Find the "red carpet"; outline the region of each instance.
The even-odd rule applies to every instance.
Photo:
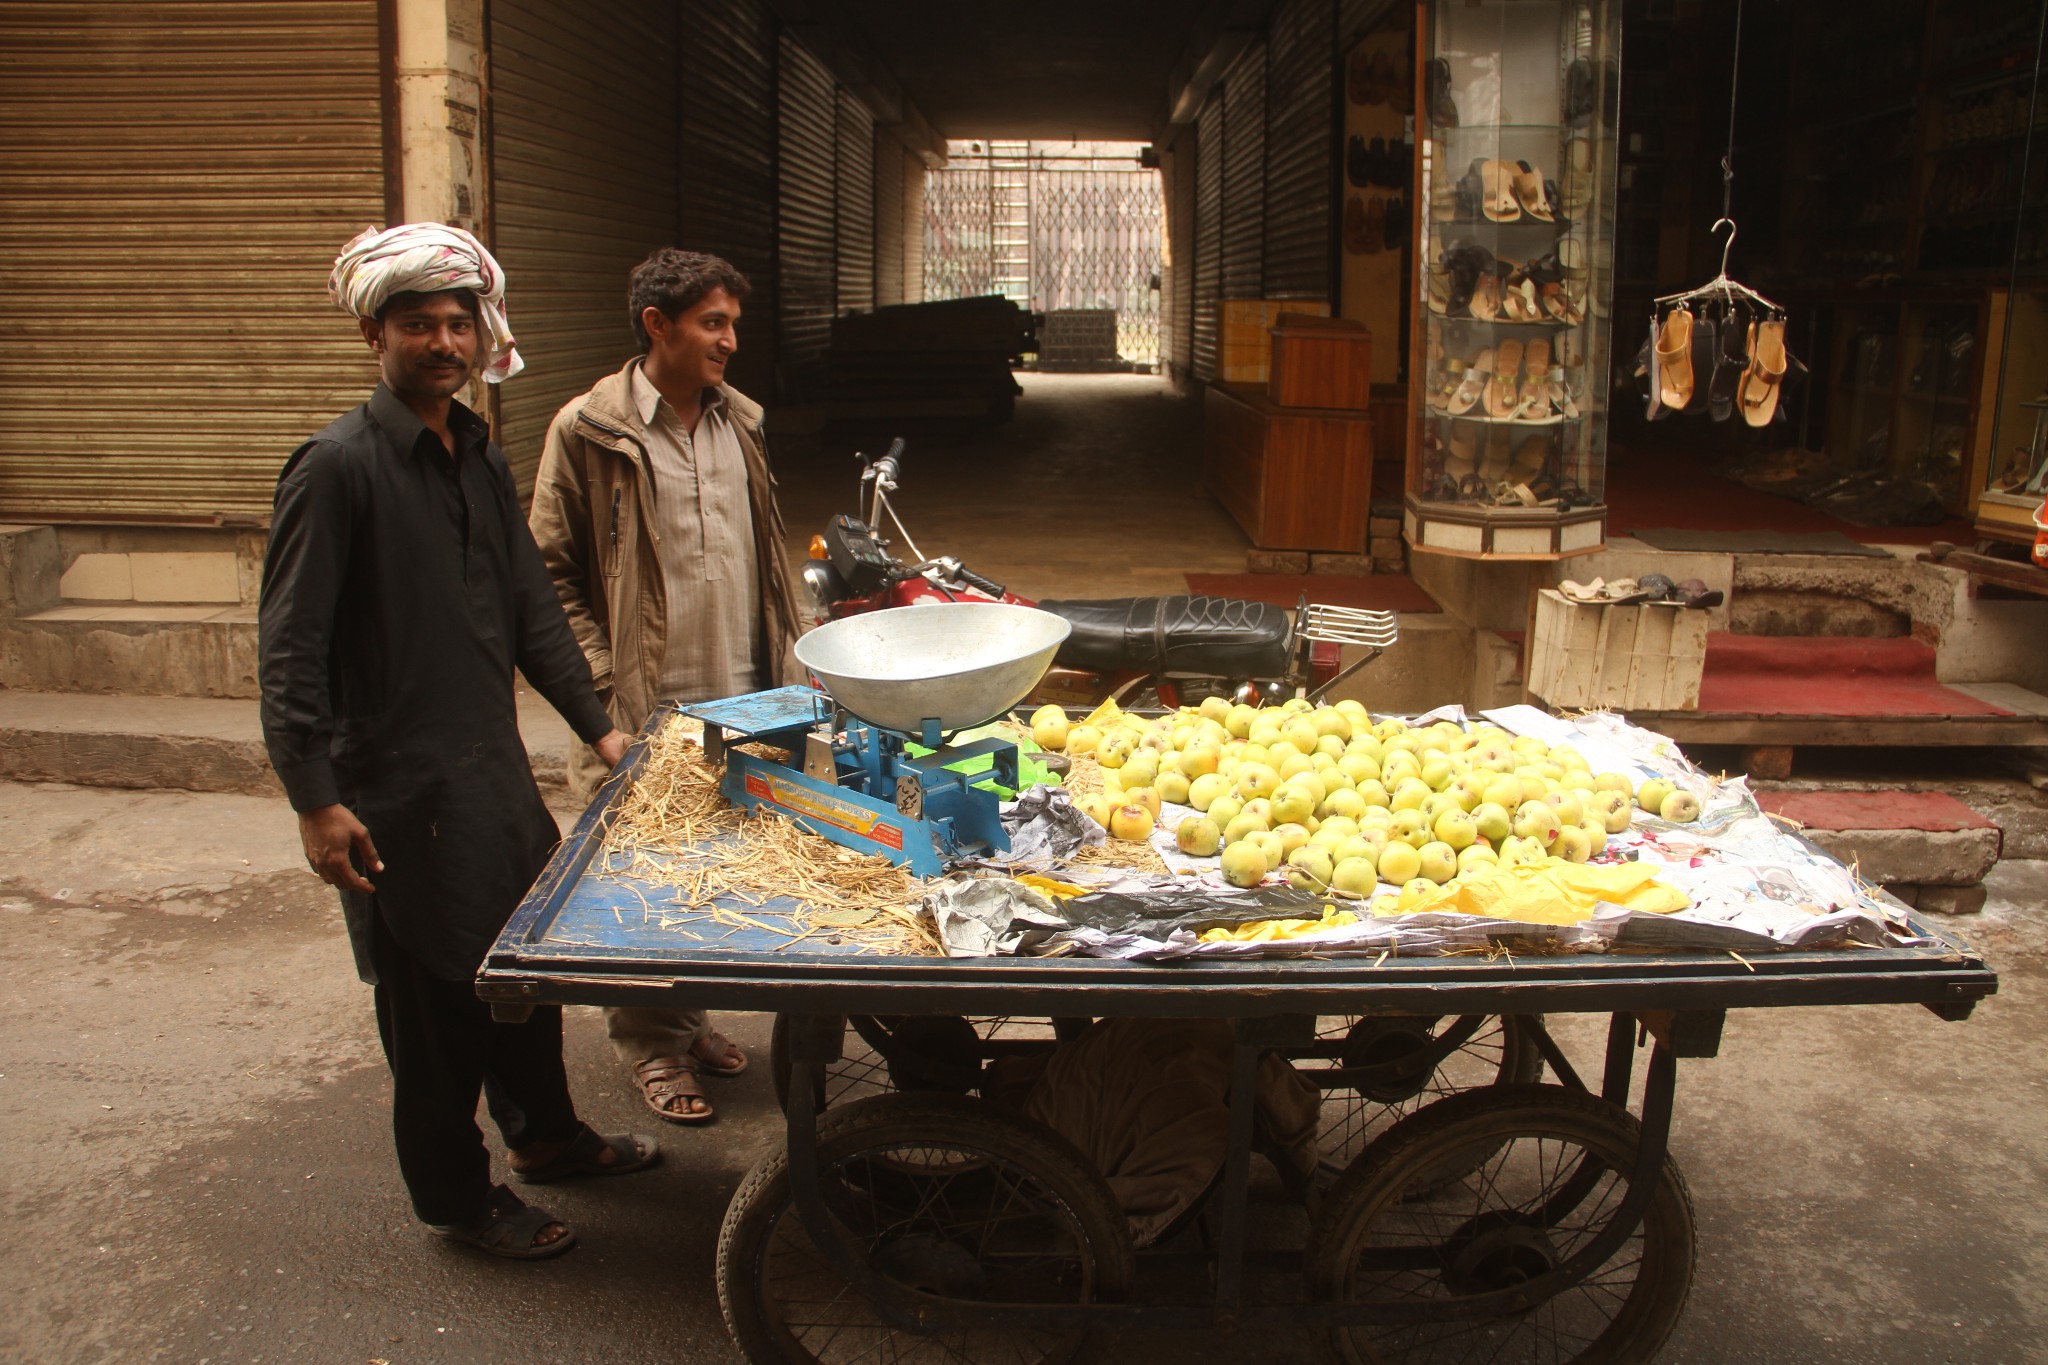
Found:
[[[1940,792],[1887,790],[1867,792],[1762,792],[1756,797],[1763,809],[1796,820],[1808,828],[1827,830],[1913,830],[1945,832],[1992,827],[1992,823],[1950,795]]]
[[[1622,452],[1609,464],[1605,494],[1611,535],[1625,535],[1639,529],[1678,527],[1697,530],[1774,531],[1795,532],[1836,531],[1863,544],[1927,545],[1939,540],[1968,545],[1977,539],[1971,522],[1953,517],[1937,526],[1857,527],[1793,500],[1754,490],[1715,474],[1705,461],[1677,452],[1658,449]]]
[[[1910,638],[1786,637],[1715,633],[1709,636],[1700,695],[1699,712],[1758,716],[1879,717],[2001,716],[2013,714],[1937,682],[1934,649]]]
[[[1336,575],[1203,574],[1185,574],[1190,592],[1263,602],[1293,608],[1305,593],[1310,602],[1362,609],[1415,613],[1440,611],[1438,604],[1406,575],[1380,574],[1366,576]]]

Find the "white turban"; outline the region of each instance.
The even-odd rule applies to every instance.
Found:
[[[372,318],[396,294],[412,292],[426,293],[467,289],[477,298],[482,333],[479,366],[487,382],[499,383],[524,369],[503,307],[504,273],[490,252],[469,231],[437,223],[421,222],[384,229],[366,229],[347,244],[333,266],[328,285],[329,296],[340,308],[358,318]]]

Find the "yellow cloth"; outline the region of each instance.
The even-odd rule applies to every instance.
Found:
[[[1092,713],[1079,723],[1095,727],[1106,735],[1112,731],[1121,730],[1141,739],[1147,732],[1147,724],[1143,719],[1125,713],[1113,699],[1106,699]]]
[[[1025,874],[1014,879],[1020,884],[1026,886],[1055,901],[1087,894],[1086,888],[1037,874]]]
[[[1330,929],[1357,924],[1357,915],[1348,910],[1339,910],[1333,905],[1325,905],[1322,919],[1280,919],[1249,922],[1232,927],[1219,926],[1203,933],[1200,939],[1203,943],[1224,942],[1266,942],[1310,937]]]
[[[1687,908],[1691,901],[1680,891],[1656,880],[1656,866],[1642,863],[1580,864],[1551,856],[1542,862],[1501,869],[1488,876],[1451,882],[1396,915],[1432,912],[1458,913],[1530,923],[1569,925],[1590,920],[1598,903],[1610,903],[1634,911],[1669,913]]]

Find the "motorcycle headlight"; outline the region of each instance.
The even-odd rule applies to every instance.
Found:
[[[821,613],[828,612],[831,605],[844,596],[844,586],[829,561],[809,560],[804,563],[801,576],[806,592],[814,609]]]

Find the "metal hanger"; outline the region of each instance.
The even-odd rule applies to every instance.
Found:
[[[1737,0],[1734,15],[1733,63],[1731,69],[1728,143],[1721,164],[1723,183],[1723,213],[1710,228],[1710,236],[1726,226],[1730,232],[1723,246],[1720,270],[1714,279],[1695,289],[1655,298],[1652,310],[1653,322],[1670,306],[1688,304],[1702,299],[1721,302],[1731,313],[1741,304],[1759,306],[1769,311],[1773,320],[1782,321],[1787,317],[1785,308],[1728,276],[1728,262],[1738,227],[1732,216],[1732,158],[1735,140],[1737,99],[1739,84],[1743,0]]]
[[[1671,305],[1684,304],[1703,299],[1721,301],[1731,308],[1744,302],[1767,308],[1774,316],[1782,319],[1785,310],[1778,304],[1729,276],[1727,272],[1728,259],[1737,233],[1737,225],[1732,218],[1723,216],[1710,227],[1710,234],[1717,233],[1725,225],[1729,230],[1729,236],[1724,244],[1720,271],[1714,279],[1695,289],[1655,298],[1655,308],[1660,311]]]

